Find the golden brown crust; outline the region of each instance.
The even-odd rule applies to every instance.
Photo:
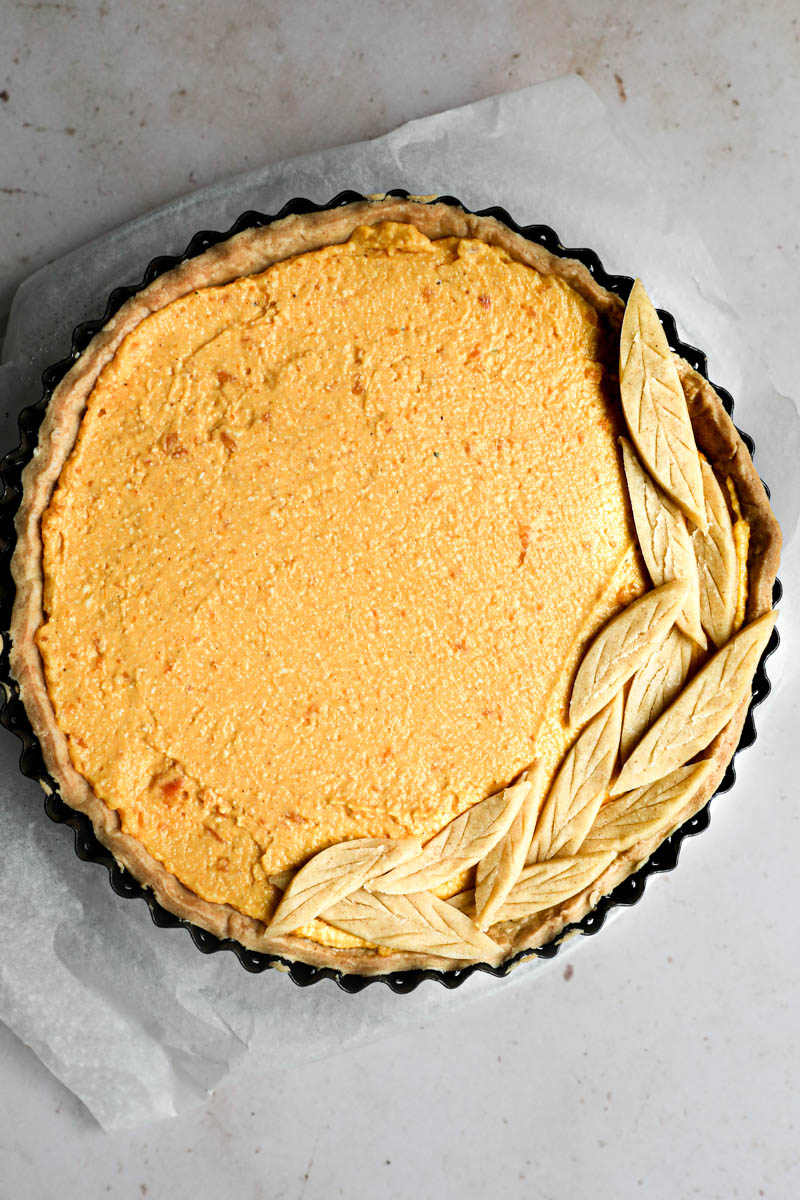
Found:
[[[118,815],[106,806],[71,764],[65,738],[55,720],[34,635],[44,618],[41,520],[77,435],[86,401],[103,366],[110,361],[125,336],[149,314],[188,292],[261,271],[283,259],[346,240],[357,226],[389,220],[412,223],[429,237],[478,237],[541,271],[564,279],[618,332],[625,307],[620,299],[600,286],[581,263],[557,257],[513,232],[493,218],[478,217],[446,204],[387,198],[305,216],[291,216],[265,228],[246,231],[165,274],[128,301],[94,339],[56,389],[42,425],[37,449],[23,474],[23,499],[16,519],[18,539],[11,567],[17,590],[11,625],[11,666],[48,770],[57,782],[66,803],[89,816],[97,836],[119,862],[152,891],[163,907],[222,938],[231,937],[253,950],[368,976],[423,966],[443,970],[462,968],[466,964],[424,954],[334,949],[300,937],[269,935],[263,923],[243,915],[229,906],[203,900],[179,882],[133,838],[121,831]],[[781,534],[749,454],[712,386],[682,359],[677,364],[698,444],[719,474],[733,478],[744,516],[751,526],[747,620],[768,612],[780,555]],[[511,954],[545,944],[592,909],[599,899],[645,862],[663,839],[662,833],[623,852],[591,887],[565,904],[528,920],[493,926],[491,936]],[[703,756],[714,759],[715,769],[673,824],[675,829],[702,807],[718,785],[738,741],[749,698]]]

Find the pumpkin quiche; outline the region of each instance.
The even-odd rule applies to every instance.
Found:
[[[53,394],[24,483],[15,556],[11,664],[47,766],[68,804],[88,814],[99,839],[171,912],[254,949],[361,974],[502,960],[550,940],[635,869],[714,792],[737,743],[756,665],[772,630],[771,597],[781,535],[748,453],[710,384],[671,351],[641,283],[625,305],[577,262],[554,255],[495,221],[446,204],[384,197],[247,230],[160,277],[128,301],[89,345]]]

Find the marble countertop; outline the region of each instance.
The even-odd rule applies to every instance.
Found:
[[[83,1107],[15,1036],[0,1024],[0,1199],[128,1197],[357,1198],[499,1193],[559,1200],[590,1191],[598,1200],[626,1197],[788,1197],[800,1193],[796,935],[790,919],[800,900],[796,868],[798,751],[793,708],[784,698],[765,719],[757,747],[739,760],[737,785],[702,839],[684,846],[680,870],[651,883],[644,901],[539,980],[388,1039],[294,1071],[224,1082],[202,1111],[128,1132],[104,1135]],[[49,260],[182,192],[267,161],[380,134],[408,119],[572,71],[581,74],[612,110],[620,132],[677,188],[720,269],[732,303],[755,334],[774,384],[790,396],[795,388],[800,255],[800,20],[792,0],[709,0],[664,6],[652,0],[505,2],[279,4],[268,0],[160,4],[8,2],[0,51],[0,324],[18,283]],[[775,806],[768,859],[764,853],[761,811]],[[785,655],[796,660],[797,632],[791,623],[783,632]]]

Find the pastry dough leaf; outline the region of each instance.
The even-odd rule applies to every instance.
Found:
[[[700,619],[700,601],[697,563],[691,538],[682,513],[652,481],[639,462],[629,442],[621,438],[625,473],[638,541],[648,570],[655,587],[673,579],[683,580],[687,588],[683,608],[677,618],[677,625],[703,649],[707,645]]]
[[[527,773],[527,780],[531,785],[507,833],[477,865],[475,898],[478,927],[485,929],[492,924],[496,914],[524,867],[531,842],[541,802],[542,764],[536,759]]]
[[[497,920],[521,919],[558,905],[580,893],[600,876],[617,856],[613,851],[551,859],[526,867],[496,916]]]
[[[739,568],[732,523],[722,491],[709,464],[702,460],[701,465],[708,526],[707,533],[696,529],[692,536],[698,569],[701,624],[717,647],[723,646],[732,636],[737,607]]]
[[[607,623],[594,639],[583,657],[574,682],[569,711],[572,726],[581,725],[607,704],[638,669],[656,650],[665,639],[685,601],[688,588],[685,580],[672,580],[634,601]]]
[[[620,336],[620,388],[623,409],[631,436],[647,469],[654,479],[696,526],[705,529],[706,521],[700,462],[685,397],[676,366],[659,318],[641,282],[637,278],[627,302]]]
[[[608,803],[601,808],[582,848],[583,852],[613,851],[619,853],[667,827],[697,791],[713,769],[713,760],[706,760],[679,768],[654,783],[632,791]]]
[[[389,894],[404,894],[421,892],[433,889],[450,880],[485,857],[507,833],[532,785],[528,780],[521,778],[517,783],[483,800],[450,822],[426,844],[418,856],[371,880],[367,890]]]
[[[673,628],[657,651],[641,666],[632,679],[625,703],[620,750],[623,761],[643,735],[680,691],[688,675],[692,661],[693,643],[678,628]]]
[[[771,634],[776,618],[775,612],[769,612],[744,628],[704,666],[648,731],[625,762],[611,792],[618,795],[662,778],[691,759],[708,745],[733,716],[749,688],[760,656]]]
[[[342,931],[359,937],[375,945],[395,950],[416,951],[447,958],[495,961],[501,952],[499,947],[467,916],[448,902],[426,892],[414,894],[390,895],[360,890],[339,901],[324,912],[324,920]]]
[[[622,720],[623,699],[620,691],[601,712],[587,725],[566,756],[551,787],[538,818],[528,858],[529,863],[538,862],[551,858],[576,854],[593,823],[599,807],[606,795],[617,758]]]
[[[418,854],[420,847],[419,839],[410,838],[401,840],[381,839],[360,839],[339,843],[319,852],[294,874],[286,884],[284,893],[268,927],[270,934],[280,935],[290,933],[313,920],[332,904],[363,886],[373,875],[381,873]]]

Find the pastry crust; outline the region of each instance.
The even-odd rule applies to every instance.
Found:
[[[321,247],[346,241],[357,226],[386,221],[412,223],[430,238],[474,237],[497,246],[542,273],[559,276],[588,301],[616,333],[621,327],[624,303],[597,283],[582,263],[554,255],[489,217],[480,217],[443,203],[386,197],[304,216],[291,216],[263,228],[244,231],[163,275],[129,300],[96,336],[55,390],[40,431],[38,448],[23,473],[23,498],[16,519],[17,541],[11,568],[17,591],[11,622],[11,666],[46,765],[67,804],[89,816],[98,839],[168,910],[222,938],[233,938],[252,950],[367,976],[415,968],[462,969],[466,963],[425,954],[330,948],[301,937],[270,935],[263,923],[222,904],[207,902],[185,887],[134,838],[122,832],[117,813],[108,808],[71,764],[65,737],[55,719],[34,634],[44,621],[41,519],[76,440],[86,402],[103,367],[110,361],[123,340],[146,316],[187,293],[263,271],[272,264]],[[781,533],[747,449],[712,386],[684,360],[676,361],[698,445],[720,476],[733,479],[744,517],[750,523],[748,622],[769,611],[780,555]],[[665,838],[662,832],[622,853],[588,889],[562,905],[528,919],[492,926],[492,938],[502,946],[505,957],[544,945],[592,909],[602,897],[643,864]],[[749,695],[704,755],[715,763],[708,777],[672,825],[677,828],[702,807],[718,786],[738,741],[749,703]]]

